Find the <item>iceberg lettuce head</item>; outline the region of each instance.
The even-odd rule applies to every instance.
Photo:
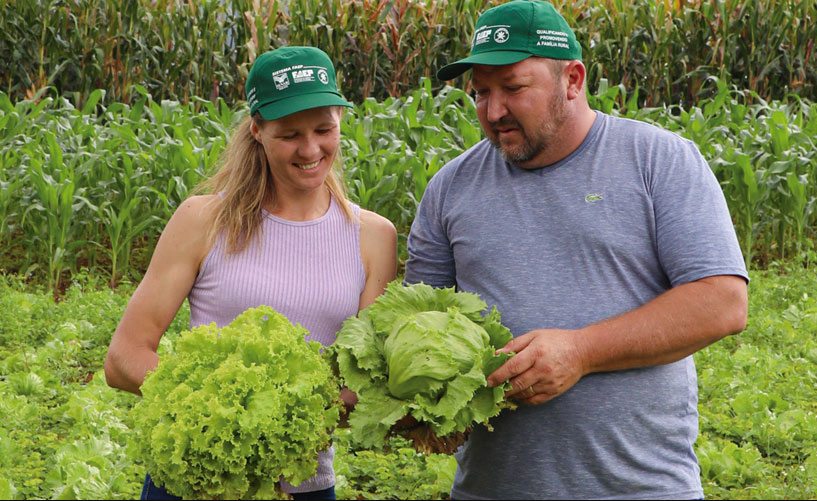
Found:
[[[488,305],[475,294],[456,291],[452,288],[438,289],[422,284],[404,286],[397,280],[387,286],[386,292],[357,316],[346,320],[335,341],[328,351],[336,370],[350,389],[358,394],[358,403],[348,418],[352,440],[364,447],[380,447],[396,422],[409,414],[439,437],[468,432],[474,423],[486,423],[505,406],[504,387],[488,388],[485,378],[509,358],[508,354],[495,355],[495,351],[512,339],[510,331],[500,323],[500,313],[494,308],[483,317]]]

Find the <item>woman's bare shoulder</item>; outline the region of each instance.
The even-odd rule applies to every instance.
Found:
[[[164,250],[172,254],[178,252],[192,256],[199,262],[209,250],[210,241],[208,237],[214,220],[217,208],[217,195],[196,195],[189,197],[180,203],[164,229],[160,242],[166,241],[169,246],[163,246]]]
[[[178,217],[189,222],[199,222],[203,223],[212,219],[215,214],[218,197],[213,194],[208,194],[204,195],[194,195],[187,198],[183,201],[176,210],[173,217]]]
[[[392,279],[396,271],[397,255],[397,234],[394,224],[386,218],[373,212],[361,208],[360,215],[360,243],[361,255],[368,275],[378,275],[384,277],[383,283],[387,282]]]
[[[376,236],[396,235],[396,230],[394,224],[388,219],[372,211],[361,208],[360,210],[361,232],[362,237],[364,232],[368,233],[372,233]]]

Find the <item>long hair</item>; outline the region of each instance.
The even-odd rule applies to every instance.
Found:
[[[254,120],[257,126],[262,126],[264,121],[257,112],[254,116],[245,118],[235,129],[220,159],[221,167],[214,175],[197,186],[194,192],[211,193],[216,194],[211,203],[215,205],[214,212],[207,235],[208,242],[212,244],[220,233],[225,232],[227,254],[239,253],[246,249],[250,241],[259,236],[263,205],[267,202],[274,203],[275,191],[272,177],[263,145],[255,139],[251,132],[251,124]],[[331,169],[324,183],[348,219],[352,222],[356,219],[347,198],[343,181],[342,162],[338,151]]]

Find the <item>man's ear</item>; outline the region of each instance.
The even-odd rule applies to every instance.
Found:
[[[568,82],[567,87],[567,98],[570,100],[575,99],[585,92],[586,69],[583,63],[578,60],[573,60],[568,63],[564,70],[564,73],[567,77]]]

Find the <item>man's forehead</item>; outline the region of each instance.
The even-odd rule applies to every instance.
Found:
[[[472,73],[471,77],[472,83],[478,81],[490,78],[496,78],[504,81],[519,78],[532,76],[538,71],[539,65],[539,61],[532,61],[536,59],[544,60],[540,58],[535,58],[531,57],[519,62],[508,65],[490,65],[474,64],[472,67]]]

